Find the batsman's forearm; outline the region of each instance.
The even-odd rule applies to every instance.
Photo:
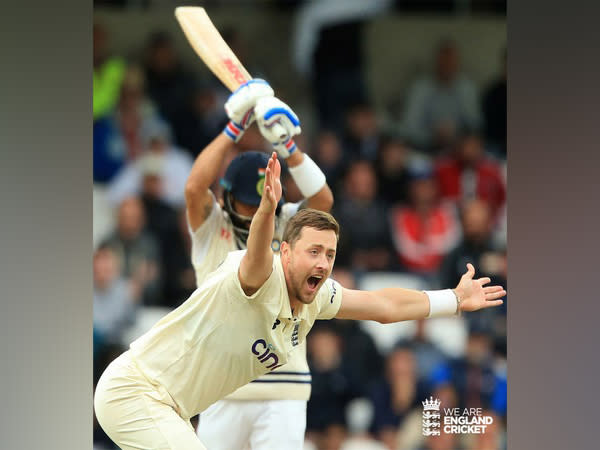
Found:
[[[301,148],[297,148],[295,152],[290,155],[286,160],[288,167],[295,167],[299,165],[303,160],[303,152],[299,149]]]
[[[391,323],[408,320],[416,320],[425,318],[429,315],[430,307],[429,298],[424,292],[410,289],[396,288],[386,288],[373,291],[374,294],[384,298],[385,311],[382,317],[384,323]]]
[[[228,152],[232,149],[234,145],[230,138],[221,133],[209,144],[203,149],[196,159],[190,172],[186,185],[186,192],[203,192],[210,187],[217,177],[226,156]]]

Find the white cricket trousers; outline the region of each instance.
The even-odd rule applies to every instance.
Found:
[[[212,405],[200,414],[197,434],[209,450],[302,450],[304,446],[307,401],[303,400],[265,400],[261,401],[235,400],[220,400]]]
[[[207,450],[196,434],[189,420],[183,419],[176,411],[176,405],[164,388],[153,385],[141,374],[131,359],[128,350],[109,365],[102,375],[97,385],[94,398],[94,409],[99,423],[110,438],[123,450]]]

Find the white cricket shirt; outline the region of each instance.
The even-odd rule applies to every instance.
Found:
[[[305,338],[316,319],[331,319],[336,315],[341,305],[342,287],[332,279],[326,280],[311,304],[303,306],[296,316],[292,316],[280,255],[274,255],[272,273],[260,289],[251,296],[246,296],[241,287],[237,273],[245,250],[230,252],[226,259],[184,303],[163,318],[130,346],[132,359],[148,380],[165,388],[177,406],[178,412],[184,419],[189,419],[236,389],[286,363],[291,353]]]
[[[241,387],[226,397],[229,400],[301,400],[308,401],[311,393],[311,378],[310,371],[306,358],[306,341],[298,345],[297,351],[291,354],[286,365],[262,376],[248,384]],[[200,227],[194,231],[189,229],[192,239],[192,263],[195,270],[197,285],[199,286],[209,273],[215,269],[225,258],[229,252],[239,250],[236,243],[232,224],[227,214],[212,195],[213,205],[210,215]],[[292,216],[298,211],[300,203],[285,203],[275,222],[274,236],[271,247],[275,253],[279,253],[281,241],[285,227]]]

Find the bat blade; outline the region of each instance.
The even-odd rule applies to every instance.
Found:
[[[186,7],[176,7],[175,15],[188,41],[195,51],[217,78],[229,89],[233,91],[252,78],[226,43],[214,25],[203,7]]]

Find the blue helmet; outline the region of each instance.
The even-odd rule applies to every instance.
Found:
[[[269,158],[268,154],[262,152],[250,151],[246,151],[236,156],[229,165],[220,183],[225,190],[224,197],[224,208],[231,218],[236,235],[242,242],[245,246],[248,235],[249,227],[252,217],[242,215],[235,211],[233,207],[233,200],[252,206],[259,206],[264,188],[265,172]],[[283,194],[277,208],[276,214],[278,215],[284,202]]]

